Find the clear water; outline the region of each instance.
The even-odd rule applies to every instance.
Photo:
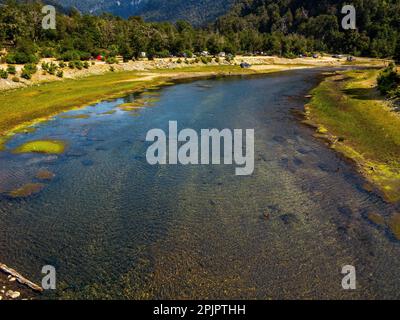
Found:
[[[112,298],[116,299],[201,298],[400,298],[400,246],[386,229],[375,226],[365,218],[369,212],[376,212],[387,218],[399,209],[383,201],[377,194],[365,191],[362,186],[365,182],[348,163],[312,136],[312,130],[301,125],[290,109],[302,110],[304,103],[303,97],[317,82],[319,71],[304,70],[261,77],[204,80],[180,84],[160,89],[160,101],[153,106],[133,112],[118,111],[113,114],[103,114],[124,102],[141,97],[136,95],[71,111],[67,115],[88,114],[89,119],[68,119],[58,116],[51,121],[39,124],[34,133],[16,135],[7,145],[10,150],[24,142],[39,139],[60,139],[68,142],[67,152],[60,156],[31,154],[15,155],[8,151],[0,153],[0,261],[16,268],[33,280],[40,282],[42,265],[50,264],[57,268],[58,290],[44,294],[42,298]],[[177,120],[180,129],[229,128],[255,128],[255,173],[249,177],[235,177],[234,166],[149,166],[144,156],[149,143],[145,142],[146,131],[155,128],[168,129],[168,120]],[[35,175],[41,169],[48,169],[56,174],[56,178],[47,184],[41,193],[25,199],[10,199],[6,193],[26,183],[36,182]],[[357,268],[357,291],[348,292],[341,289],[341,268],[349,263]],[[269,221],[262,216],[266,210],[272,213]]]

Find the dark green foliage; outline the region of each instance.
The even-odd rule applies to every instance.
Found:
[[[23,69],[24,70],[30,73],[31,74],[35,74],[37,71],[38,70],[36,64],[28,63],[30,64],[26,64]]]
[[[41,28],[41,3],[30,1],[24,4],[9,1],[0,12],[0,43],[10,49],[5,61],[10,64],[38,63],[38,57],[56,57],[60,60],[72,63],[71,68],[80,68],[75,61],[86,61],[99,55],[103,56],[106,62],[117,63],[112,59],[118,55],[126,62],[141,56],[141,52],[145,52],[150,59],[158,57],[179,56],[191,57],[193,52],[209,51],[213,56],[224,50],[225,54],[250,53],[261,53],[279,55],[292,58],[301,54],[310,54],[317,52],[347,53],[353,55],[365,55],[379,57],[394,57],[400,60],[400,21],[400,0],[356,0],[352,2],[357,10],[357,30],[342,30],[341,25],[342,14],[339,12],[345,0],[327,0],[318,2],[307,0],[239,0],[229,13],[221,17],[213,24],[201,29],[194,28],[188,22],[179,20],[175,23],[145,23],[141,17],[131,17],[125,20],[108,14],[100,16],[81,15],[75,11],[68,15],[57,13],[57,30],[46,31]],[[217,12],[221,5],[219,1],[207,7],[207,11]],[[153,1],[151,3],[158,3],[158,9],[165,8],[167,2]],[[210,4],[209,0],[199,0],[202,6]],[[126,7],[126,1],[121,1],[121,9]],[[173,5],[178,0],[170,0],[168,5]],[[193,5],[197,1],[187,0],[188,4]],[[186,16],[189,21],[197,20],[190,16]],[[82,1],[76,1],[76,5],[84,5]],[[230,2],[222,4],[228,8]]]
[[[15,66],[11,65],[10,64],[7,68],[7,72],[10,74],[15,75],[17,72]]]
[[[249,52],[262,51],[271,54],[290,56],[312,51],[326,51],[356,55],[365,55],[377,57],[390,57],[394,55],[400,56],[400,50],[395,50],[396,40],[400,41],[400,20],[400,0],[354,0],[350,2],[355,6],[357,13],[357,30],[343,30],[341,26],[342,17],[341,8],[350,1],[340,0],[312,1],[308,0],[239,0],[237,5],[226,15],[217,20],[215,27],[236,49]]]
[[[391,96],[396,95],[398,95],[399,91],[398,89],[400,84],[400,74],[397,72],[395,64],[391,64],[381,72],[377,80],[378,84],[378,88],[382,94]]]
[[[181,19],[188,19],[195,25],[202,25],[205,23],[213,21],[219,16],[227,12],[235,0],[144,0],[140,1],[124,0],[118,1],[118,5],[115,1],[83,0],[59,0],[58,2],[65,7],[76,7],[83,12],[92,12],[94,7],[96,15],[107,12],[127,18],[130,16],[143,16],[146,21],[177,21]]]
[[[5,79],[9,78],[8,77],[8,72],[6,70],[2,69],[0,69],[0,78]]]
[[[25,70],[22,70],[21,75],[22,78],[29,80],[32,78],[32,74]]]

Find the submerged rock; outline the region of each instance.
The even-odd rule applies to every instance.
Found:
[[[382,226],[385,224],[385,221],[384,217],[383,217],[377,213],[374,212],[370,212],[367,217],[369,221],[375,224],[375,225]]]
[[[11,191],[8,195],[13,198],[23,198],[31,196],[40,192],[44,187],[44,185],[39,183],[29,183],[25,185],[18,189]]]
[[[48,170],[43,170],[45,169],[41,170],[36,174],[36,178],[40,180],[52,180],[55,176],[56,175],[52,172]]]
[[[399,239],[400,241],[400,213],[395,213],[391,218],[389,222],[389,227],[392,232],[398,241]]]
[[[21,292],[9,290],[6,292],[6,296],[12,299],[14,299],[19,298],[21,294],[19,293]]]
[[[90,116],[87,114],[80,114],[76,115],[66,115],[60,116],[60,118],[65,119],[88,119]]]

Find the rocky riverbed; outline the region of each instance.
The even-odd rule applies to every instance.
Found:
[[[34,299],[37,295],[33,291],[26,287],[20,284],[17,279],[4,273],[0,272],[0,300],[30,300]]]

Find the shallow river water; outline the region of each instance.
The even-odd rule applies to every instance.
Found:
[[[57,271],[57,291],[44,293],[43,298],[105,298],[128,299],[172,298],[253,298],[257,299],[332,298],[400,298],[400,245],[386,228],[376,226],[367,219],[368,213],[378,213],[387,218],[399,208],[384,202],[377,194],[363,190],[364,181],[348,163],[313,136],[313,130],[302,125],[295,116],[291,109],[303,110],[304,97],[317,83],[320,70],[304,70],[275,74],[261,77],[202,80],[165,87],[153,92],[160,95],[153,105],[131,113],[117,109],[118,104],[140,98],[139,94],[74,110],[37,125],[35,132],[15,136],[7,145],[8,150],[0,153],[0,260],[40,284],[42,265],[53,265]],[[145,139],[147,131],[154,128],[168,129],[169,120],[178,121],[179,129],[191,128],[197,131],[208,128],[255,129],[255,170],[252,176],[235,176],[234,165],[150,166],[145,156],[149,144]],[[65,154],[58,156],[31,154],[16,155],[9,151],[25,142],[37,139],[64,139],[68,145]],[[6,193],[27,183],[36,182],[35,175],[44,168],[57,175],[41,192],[28,198],[12,199]],[[357,291],[343,291],[341,268],[346,265],[354,265],[357,271]],[[64,115],[83,115],[88,118],[68,118]],[[263,214],[270,211],[270,219],[265,219]]]

